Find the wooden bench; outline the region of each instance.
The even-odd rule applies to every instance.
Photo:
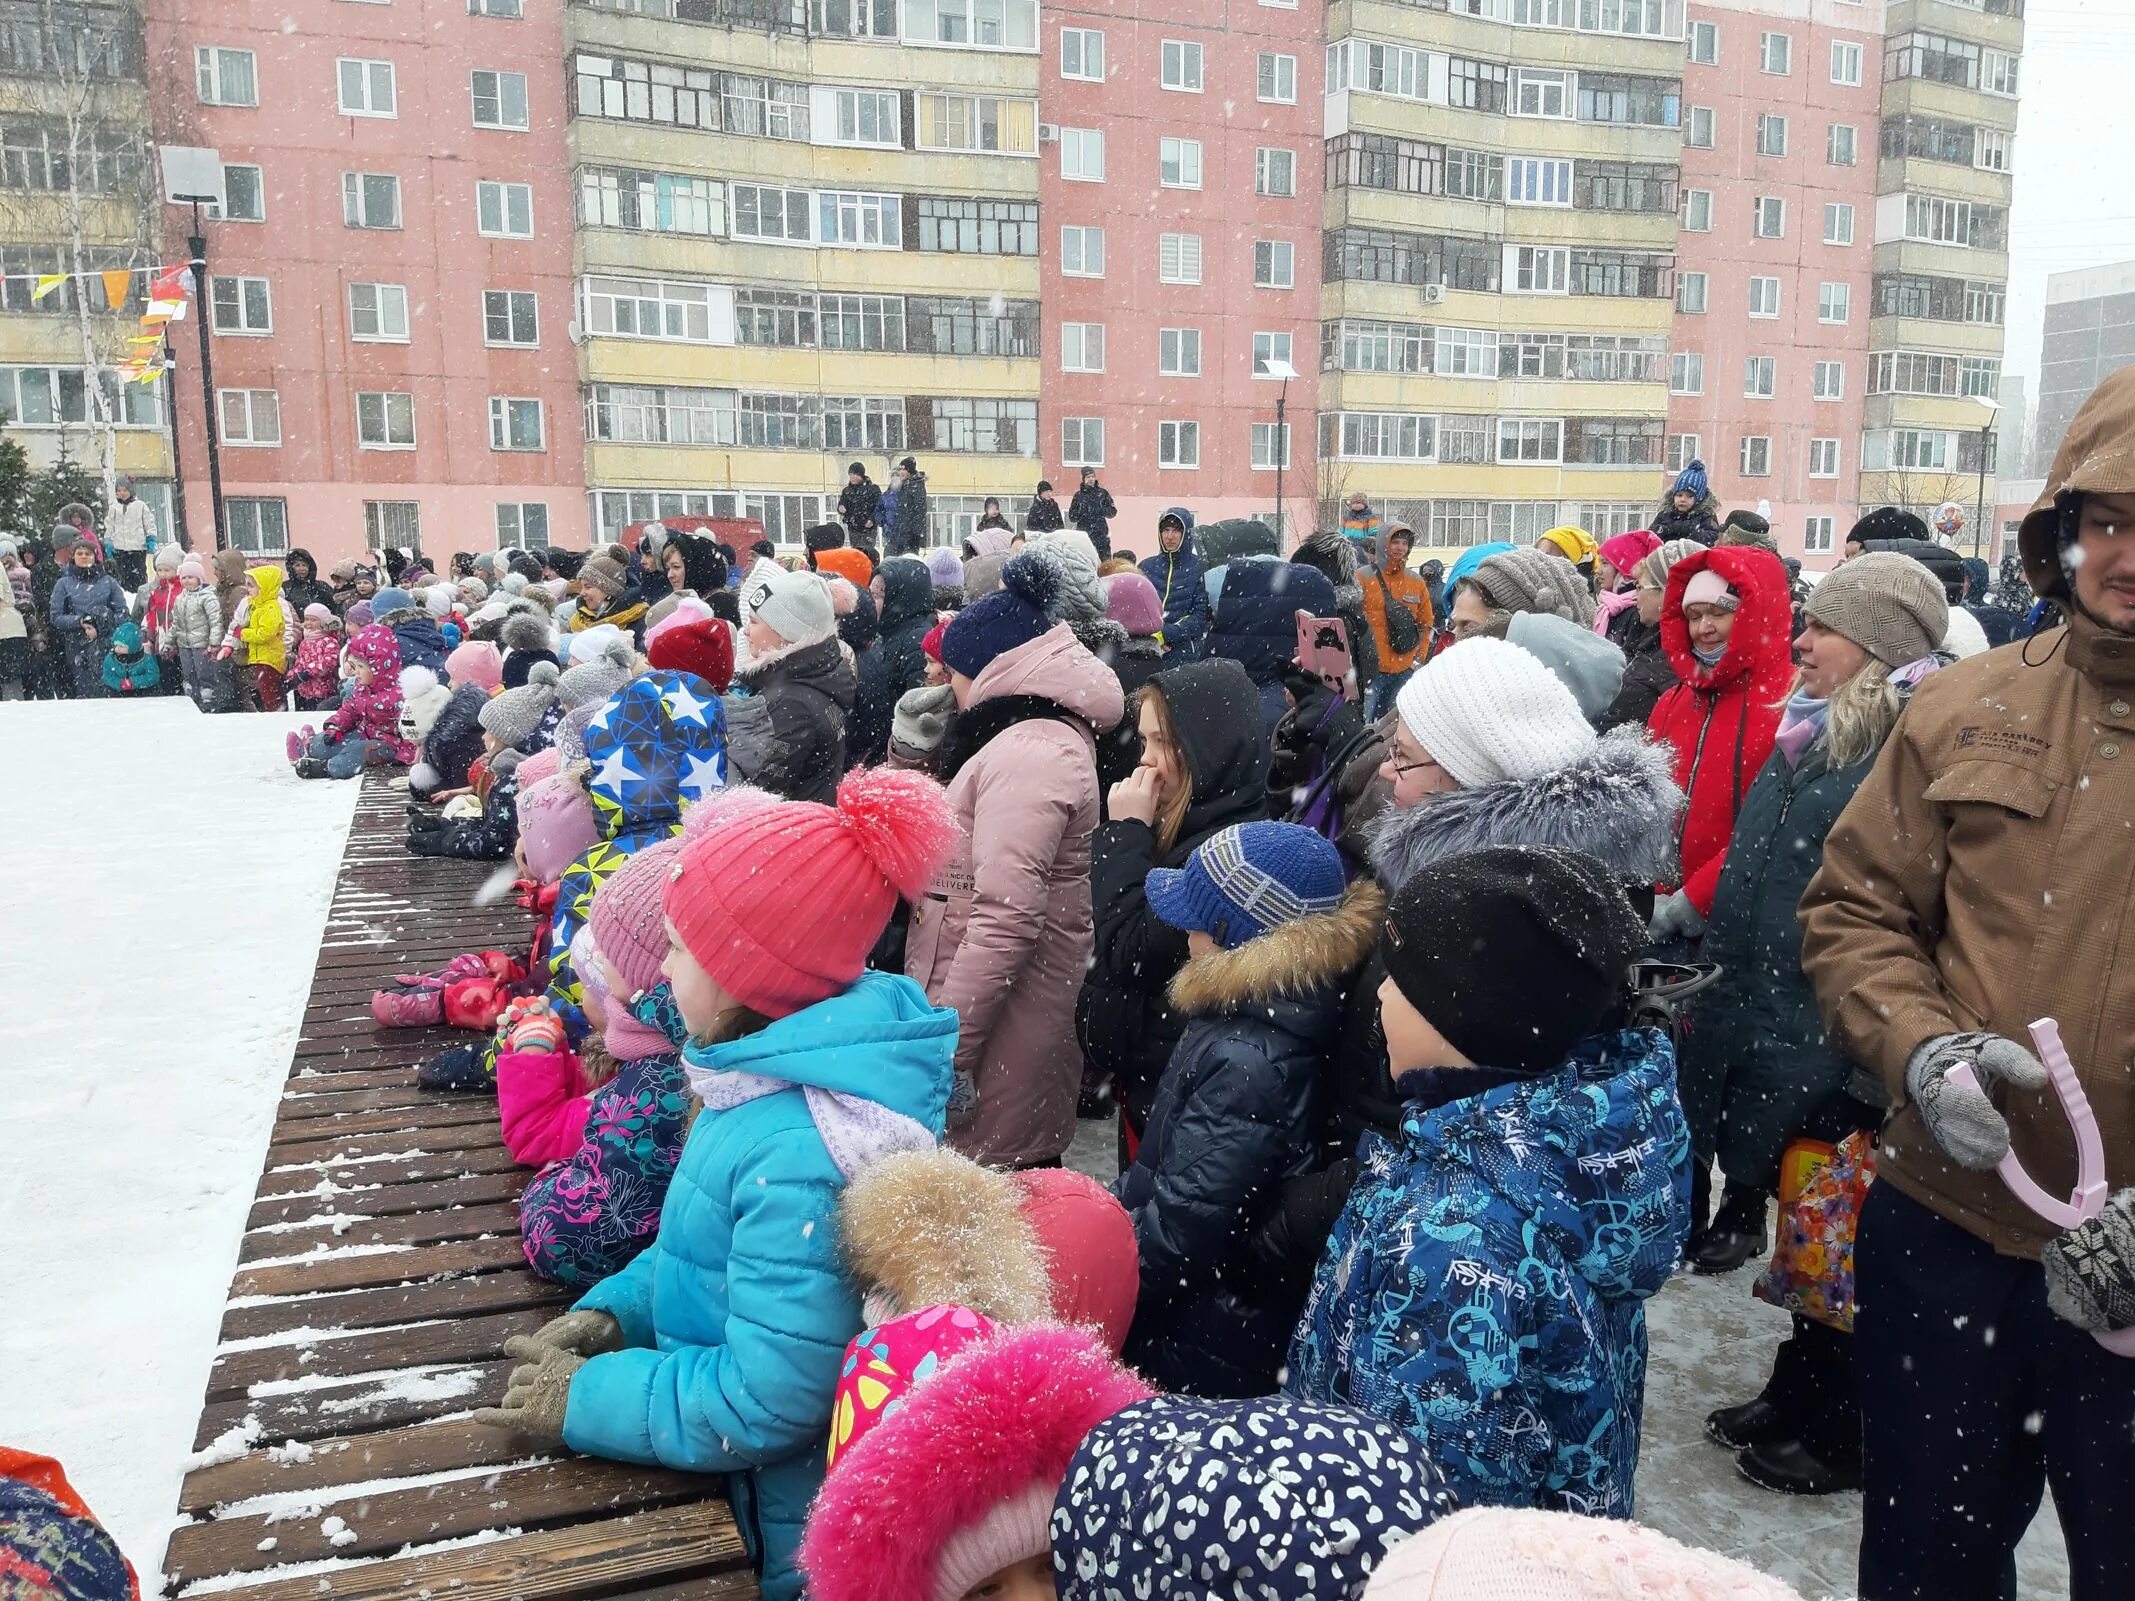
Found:
[[[369,1016],[369,995],[396,973],[427,969],[466,949],[524,950],[531,919],[508,895],[479,904],[492,865],[411,857],[404,848],[403,796],[374,774],[364,780],[298,1044],[239,1256],[198,1434],[164,1568],[166,1595],[234,1593],[247,1601],[559,1598],[752,1598],[757,1592],[718,1479],[530,1450],[466,1414],[500,1399],[510,1367],[501,1345],[564,1310],[572,1296],[526,1269],[517,1232],[517,1198],[528,1175],[503,1151],[493,1096],[428,1095],[414,1087],[415,1066],[445,1045],[475,1038],[442,1030],[376,1031]]]

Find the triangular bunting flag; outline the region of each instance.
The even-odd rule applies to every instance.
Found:
[[[103,284],[107,305],[112,310],[122,310],[131,294],[133,273],[131,269],[112,269],[102,271],[100,275]]]
[[[191,292],[191,269],[189,263],[180,263],[160,270],[154,275],[149,292],[152,301],[179,301]]]
[[[69,274],[56,274],[40,275],[36,278],[32,293],[33,302],[40,302],[68,280]]]

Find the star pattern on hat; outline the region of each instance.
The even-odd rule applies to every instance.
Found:
[[[685,756],[689,768],[682,777],[681,786],[686,797],[693,799],[726,788],[727,776],[725,753],[721,750],[707,755],[692,751]]]
[[[620,747],[610,751],[601,761],[595,771],[592,784],[621,798],[630,782],[644,782],[645,775],[632,769],[629,764],[629,753]]]
[[[585,752],[595,769],[587,790],[607,830],[677,819],[682,805],[726,785],[725,712],[720,698],[700,696],[685,674],[653,671],[629,682],[592,717],[585,730]]]
[[[688,722],[700,727],[708,726],[706,714],[711,708],[711,703],[696,697],[686,682],[678,677],[671,692],[664,698],[669,717],[676,723]]]

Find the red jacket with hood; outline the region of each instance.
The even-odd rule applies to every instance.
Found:
[[[1649,731],[1674,749],[1674,778],[1687,796],[1680,842],[1684,889],[1701,916],[1710,910],[1738,809],[1771,749],[1792,678],[1790,593],[1785,570],[1777,556],[1755,547],[1722,547],[1696,552],[1670,568],[1661,621],[1661,642],[1679,681],[1662,695],[1648,721]],[[1683,594],[1692,577],[1709,567],[1741,597],[1736,619],[1719,661],[1708,670],[1694,656],[1683,610]]]

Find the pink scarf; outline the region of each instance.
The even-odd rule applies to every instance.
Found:
[[[1636,589],[1604,592],[1597,597],[1597,610],[1592,631],[1605,636],[1613,619],[1625,611],[1635,608],[1637,601]]]

